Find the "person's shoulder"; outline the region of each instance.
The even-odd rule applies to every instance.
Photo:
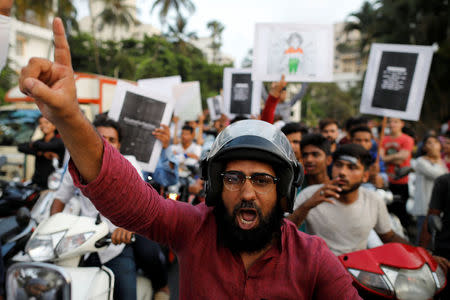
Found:
[[[360,194],[360,198],[370,201],[375,202],[384,203],[382,198],[375,190],[371,190],[364,187],[360,187],[359,190]]]
[[[320,256],[323,252],[330,251],[324,240],[320,237],[315,235],[311,235],[304,232],[298,230],[294,223],[285,218],[282,227],[283,241],[286,245],[283,246],[284,250],[290,252],[301,253],[302,259],[306,256],[320,260]]]

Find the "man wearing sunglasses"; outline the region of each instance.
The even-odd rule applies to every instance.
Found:
[[[64,35],[64,28],[60,19],[56,18],[53,25],[55,38],[55,63],[42,59],[35,58],[21,71],[20,86],[22,91],[35,98],[43,114],[57,126],[71,155],[70,171],[75,183],[94,204],[99,211],[116,225],[141,234],[153,240],[170,246],[178,255],[180,270],[180,299],[313,299],[360,299],[352,284],[350,276],[321,239],[298,232],[296,226],[283,218],[284,212],[291,212],[296,189],[301,183],[303,172],[286,137],[272,125],[263,121],[247,120],[230,125],[219,134],[202,166],[202,172],[206,182],[206,203],[195,206],[162,198],[153,188],[144,182],[133,168],[119,152],[103,140],[80,112],[77,101],[69,48]]]

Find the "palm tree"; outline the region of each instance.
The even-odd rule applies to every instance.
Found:
[[[196,33],[194,32],[186,32],[187,22],[187,18],[185,18],[181,15],[179,14],[176,19],[175,26],[169,25],[168,26],[168,33],[167,35],[169,39],[178,44],[183,48],[188,40],[196,39],[198,38]]]
[[[213,62],[217,64],[217,56],[222,45],[222,33],[224,29],[225,28],[223,24],[216,20],[213,20],[207,23],[207,27],[211,32],[212,43],[211,43],[210,47],[213,51]]]
[[[193,13],[195,10],[195,6],[191,0],[155,0],[155,1],[151,9],[151,13],[153,12],[156,7],[160,6],[161,8],[159,12],[160,22],[163,24],[167,23],[166,22],[166,18],[170,10],[174,9],[178,16],[181,12],[181,8],[184,7],[189,13]]]
[[[361,53],[362,57],[367,57],[368,52],[370,48],[371,43],[375,42],[376,39],[379,35],[379,31],[377,28],[378,15],[378,11],[369,1],[365,1],[361,7],[360,11],[350,14],[349,16],[357,20],[353,21],[348,21],[344,29],[348,33],[354,30],[359,31],[361,36],[359,49]]]
[[[112,32],[113,40],[117,42],[116,31],[117,27],[124,27],[129,30],[130,25],[134,25],[138,24],[138,22],[133,11],[135,8],[133,5],[126,4],[127,0],[101,0],[104,4],[104,8],[102,12],[97,16],[99,24],[98,28],[100,31],[104,29],[105,26],[109,26],[112,27]]]

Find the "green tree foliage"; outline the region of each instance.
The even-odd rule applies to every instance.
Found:
[[[360,31],[362,38],[361,49],[362,55],[367,55],[370,44],[375,42],[386,43],[428,45],[436,45],[440,48],[434,54],[420,120],[416,125],[419,132],[427,128],[436,128],[442,120],[450,116],[450,87],[448,83],[450,76],[450,36],[449,1],[435,0],[379,0],[373,3],[365,2],[359,11],[350,15],[354,19],[347,27],[347,31],[356,30]]]
[[[102,31],[106,25],[112,27],[112,36],[113,40],[117,41],[116,32],[117,27],[123,27],[128,30],[130,26],[140,23],[135,18],[133,12],[134,7],[127,4],[127,0],[101,0],[104,4],[104,8],[102,12],[97,16],[98,20],[98,30]]]
[[[213,62],[217,64],[217,56],[222,45],[222,33],[225,28],[223,24],[216,20],[213,20],[207,23],[207,27],[211,32],[212,43],[210,45],[211,50],[212,48],[213,54]]]
[[[169,12],[169,11],[173,10],[178,15],[182,14],[181,13],[181,9],[184,8],[190,13],[193,13],[195,10],[195,6],[191,0],[155,0],[155,1],[151,9],[152,13],[156,7],[160,7],[159,15],[161,23],[164,24],[166,23],[166,19]]]
[[[190,44],[186,42],[185,46],[182,50],[177,43],[169,41],[165,36],[145,36],[143,40],[127,39],[119,42],[111,41],[99,43],[99,57],[102,68],[102,74],[108,76],[113,76],[134,81],[139,79],[146,78],[180,75],[183,81],[200,81],[202,99],[218,94],[222,86],[224,65],[209,64],[201,51]],[[85,33],[81,33],[70,37],[69,42],[71,49],[73,66],[76,71],[83,72],[96,73],[95,60],[93,56],[92,35]]]
[[[12,88],[17,81],[18,74],[12,69],[10,67],[10,61],[8,60],[6,65],[0,73],[0,101],[1,101],[0,105],[6,104],[4,102],[4,100],[5,96],[8,90]]]

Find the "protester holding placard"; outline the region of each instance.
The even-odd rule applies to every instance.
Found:
[[[261,114],[261,120],[268,122],[272,124],[274,123],[274,119],[276,107],[278,103],[284,101],[286,97],[286,87],[287,83],[283,74],[281,80],[277,82],[272,82],[271,87],[268,98],[265,103],[265,106]]]
[[[394,202],[387,208],[392,212],[398,216],[405,227],[408,225],[409,217],[406,211],[406,203],[409,197],[408,184],[408,175],[397,179],[396,172],[397,169],[403,167],[409,167],[414,145],[414,140],[409,136],[403,133],[404,121],[397,118],[389,118],[388,124],[390,131],[390,135],[386,136],[382,141],[381,155],[386,164],[389,181],[389,188],[394,195],[400,196],[400,201]]]

